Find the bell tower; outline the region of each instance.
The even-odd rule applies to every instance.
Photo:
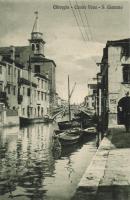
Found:
[[[39,31],[38,18],[38,11],[36,11],[35,14],[35,19],[33,27],[31,34],[31,39],[29,41],[31,46],[32,52],[32,54],[36,55],[40,55],[44,56],[44,46],[45,42],[42,37],[44,35]]]

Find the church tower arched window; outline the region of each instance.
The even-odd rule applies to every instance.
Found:
[[[40,45],[38,44],[36,44],[36,48],[38,52],[40,49]]]
[[[32,44],[32,51],[35,51],[35,44]]]

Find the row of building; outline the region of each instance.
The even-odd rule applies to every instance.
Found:
[[[105,47],[103,50],[103,55],[100,63],[97,63],[97,64],[99,68],[99,72],[96,77],[89,83],[88,84],[88,96],[85,97],[85,99],[84,103],[87,108],[94,110],[100,119],[103,126],[102,126],[104,133],[108,127],[117,125],[118,124],[123,124],[123,111],[119,109],[121,100],[125,95],[130,93],[130,39],[121,39],[123,40],[109,41],[107,42]]]
[[[42,37],[42,33],[38,29],[38,13],[36,13],[35,21],[34,24],[33,29],[31,33],[31,37],[29,40],[29,46],[20,46],[0,47],[0,108],[0,122],[2,123],[3,119],[2,114],[5,109],[7,115],[17,115],[22,118],[42,118],[46,115],[50,115],[52,111],[53,107],[55,107],[56,103],[56,82],[55,77],[56,65],[54,61],[45,57],[44,52],[44,47],[45,43]]]

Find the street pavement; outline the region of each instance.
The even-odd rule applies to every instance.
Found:
[[[90,165],[87,169],[78,185],[77,190],[75,196],[71,199],[76,200],[126,200],[130,200],[130,133],[126,133],[124,128],[121,126],[117,126],[113,128],[111,128],[109,135],[106,136],[102,141]]]

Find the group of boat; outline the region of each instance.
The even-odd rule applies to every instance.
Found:
[[[62,146],[63,145],[69,145],[74,144],[80,141],[81,138],[82,140],[82,136],[87,135],[85,136],[92,134],[96,134],[96,129],[93,125],[93,127],[89,127],[85,128],[86,129],[76,126],[78,127],[70,127],[65,129],[64,127],[64,129],[60,129],[60,125],[58,130],[54,130],[55,138],[56,136],[59,140]]]
[[[69,76],[68,79],[68,114],[69,120],[58,122],[58,126],[59,128],[58,130],[54,130],[55,137],[57,137],[62,145],[69,145],[77,143],[82,137],[84,134],[89,133],[96,133],[96,128],[93,126],[92,128],[93,123],[92,120],[92,116],[90,115],[86,112],[81,110],[77,113],[76,112],[73,119],[71,119],[70,98],[73,92],[70,93],[69,86]]]

